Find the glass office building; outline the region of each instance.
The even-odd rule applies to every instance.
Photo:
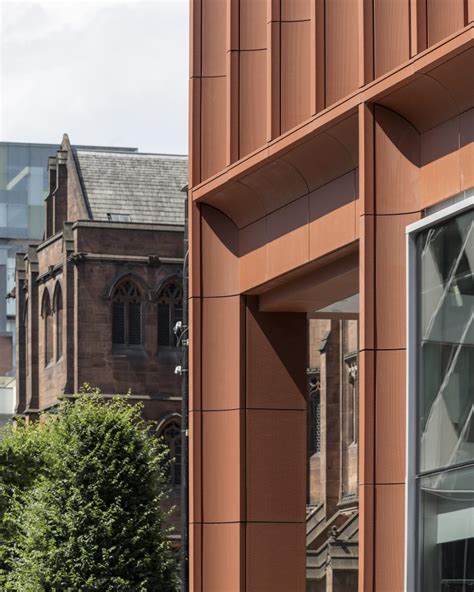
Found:
[[[5,142],[0,142],[0,339],[11,339],[13,352],[12,363],[12,374],[14,365],[15,299],[6,299],[7,294],[14,288],[15,266],[16,253],[25,251],[28,245],[41,241],[44,229],[44,200],[48,193],[48,157],[53,156],[60,147],[55,144],[44,144]],[[137,148],[117,148],[86,146],[79,147],[99,150],[136,152]]]
[[[0,142],[0,336],[4,339],[11,339],[14,356],[15,299],[6,299],[7,294],[14,288],[15,266],[15,257],[17,252],[24,251],[28,245],[41,240],[44,227],[44,199],[48,192],[48,174],[47,169],[48,157],[54,155],[59,146],[52,144],[32,144]],[[12,369],[14,364],[14,359],[12,359]]]

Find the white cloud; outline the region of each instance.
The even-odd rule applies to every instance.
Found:
[[[72,142],[77,144],[128,145],[138,146],[142,151],[187,152],[188,5],[186,0],[112,0],[97,2],[78,0],[51,2],[37,0],[33,2],[2,2],[0,17],[1,54],[0,71],[0,139],[14,141],[59,142],[63,132],[69,133]]]

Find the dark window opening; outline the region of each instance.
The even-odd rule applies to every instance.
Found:
[[[183,315],[182,288],[178,283],[170,282],[161,290],[158,300],[158,345],[163,346],[177,346],[177,339],[173,331],[175,326],[178,321],[182,321]]]
[[[310,455],[319,454],[321,450],[321,412],[320,389],[320,378],[319,373],[310,379],[309,395],[310,401]]]
[[[143,341],[142,320],[142,292],[135,283],[128,280],[119,285],[114,293],[112,305],[112,340],[114,345],[123,346],[137,346],[142,345]]]
[[[53,320],[51,304],[48,290],[46,288],[45,290],[42,303],[42,314],[44,326],[44,364],[47,365],[53,360]]]
[[[62,357],[63,353],[63,305],[61,288],[58,286],[57,291],[56,289],[54,308],[56,316],[56,359],[58,360]]]

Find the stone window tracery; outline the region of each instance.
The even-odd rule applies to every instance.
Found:
[[[320,388],[320,371],[318,370],[314,376],[310,378],[309,389],[310,415],[310,455],[319,454],[321,450],[321,411]]]
[[[143,341],[142,316],[143,296],[141,289],[131,280],[126,280],[119,284],[114,292],[112,300],[112,337],[113,345],[118,346],[130,347],[142,345]]]
[[[63,306],[62,291],[59,283],[55,291],[54,300],[54,310],[56,318],[56,359],[58,360],[62,357],[63,353]]]
[[[167,283],[160,292],[158,299],[158,346],[177,346],[177,340],[173,330],[177,321],[182,321],[183,311],[183,303],[182,286],[175,281]]]
[[[42,315],[44,326],[44,362],[47,366],[53,359],[53,313],[50,300],[49,291],[45,289],[42,302]]]
[[[357,354],[353,354],[345,358],[346,369],[348,378],[348,391],[346,400],[347,410],[347,440],[349,444],[357,444],[358,440],[358,416],[357,412],[358,408],[358,365]]]

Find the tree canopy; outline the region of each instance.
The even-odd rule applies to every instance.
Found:
[[[107,401],[96,391],[89,389],[72,401],[63,401],[55,413],[42,417],[40,421],[32,423],[21,422],[7,430],[0,444],[0,589],[27,592],[59,591],[168,592],[177,590],[176,559],[169,542],[166,521],[169,513],[162,508],[167,495],[166,450],[156,437],[150,437],[150,426],[140,418],[141,406],[131,404],[122,395]]]

